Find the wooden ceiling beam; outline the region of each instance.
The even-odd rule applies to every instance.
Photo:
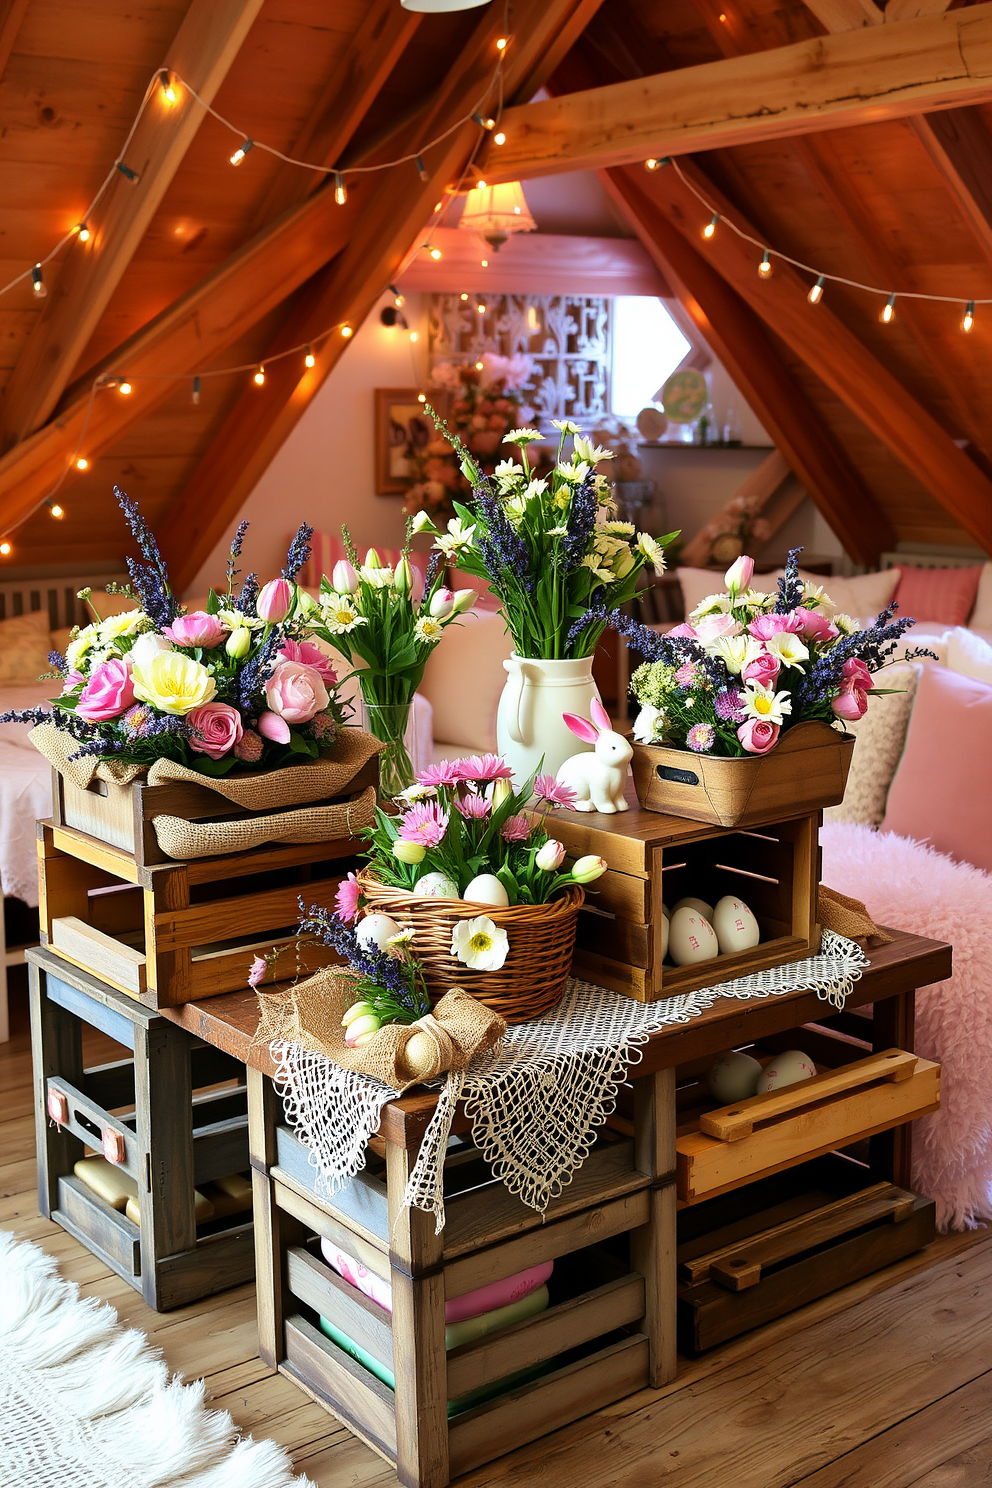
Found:
[[[757,274],[755,249],[725,228],[706,244],[705,257],[757,314],[923,484],[984,549],[992,549],[992,482],[899,382],[830,311],[825,302],[812,307],[807,300],[808,281],[780,261],[767,281]],[[707,211],[673,170],[634,173],[624,172],[629,186],[640,177],[640,190],[694,247],[707,220]],[[725,219],[753,236],[754,228],[694,165],[685,161],[683,170]]]
[[[894,543],[894,532],[844,453],[784,363],[758,315],[713,265],[710,248],[704,253],[681,231],[669,213],[651,200],[628,168],[601,172],[601,177],[681,301],[699,331],[726,368],[734,382],[851,556],[860,563],[875,563],[880,552]]]
[[[314,347],[316,366],[308,370],[292,359],[273,365],[260,398],[250,389],[237,403],[157,534],[178,590],[188,586],[343,353],[348,342],[336,335]],[[357,328],[389,283],[399,275],[446,185],[458,178],[478,139],[478,128],[470,122],[425,157],[431,178],[424,184],[409,165],[398,166],[376,179],[376,188],[340,257],[311,281],[296,310],[273,344],[273,350],[312,339],[329,325],[346,321]],[[554,63],[575,41],[600,0],[518,0],[514,6],[511,45],[507,48],[504,83],[507,97],[520,96],[521,89],[540,86],[549,57]],[[433,139],[477,104],[496,55],[495,41],[503,33],[503,11],[484,16],[418,126],[414,139]]]
[[[310,163],[332,168],[340,164],[342,155],[423,18],[421,14],[403,10],[394,0],[374,0],[356,35],[335,69],[304,128],[289,153]],[[260,226],[307,196],[327,180],[322,175],[285,163],[275,178],[255,219]]]
[[[0,78],[2,78],[13,50],[17,35],[28,5],[28,0],[0,0]]]
[[[127,151],[128,163],[140,176],[134,183],[117,173],[88,225],[92,236],[87,243],[73,242],[7,384],[0,409],[0,450],[6,450],[42,425],[52,412],[206,114],[185,88],[171,106],[156,87]],[[208,103],[214,98],[262,4],[262,0],[193,0],[163,64],[186,79]]]
[[[895,118],[992,98],[992,4],[987,3],[943,14],[811,39],[782,47],[577,92],[505,110],[502,123],[507,143],[489,148],[481,165],[487,181],[505,181],[737,145]]]

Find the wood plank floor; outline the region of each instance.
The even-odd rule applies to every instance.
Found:
[[[650,1488],[660,1482],[686,1488],[992,1488],[992,1236],[983,1232],[941,1239],[928,1250],[698,1361],[685,1361],[676,1382],[660,1391],[642,1392],[460,1479],[463,1488]],[[12,998],[13,1041],[0,1047],[0,1226],[37,1243],[58,1259],[62,1274],[115,1306],[123,1322],[142,1329],[162,1351],[172,1371],[205,1379],[210,1401],[229,1411],[241,1430],[279,1441],[319,1488],[360,1488],[397,1483],[393,1472],[337,1422],[257,1359],[253,1288],[247,1285],[167,1315],[151,1312],[134,1291],[37,1210],[26,997],[19,991]],[[95,1032],[85,1045],[87,1064],[121,1056],[116,1045]]]

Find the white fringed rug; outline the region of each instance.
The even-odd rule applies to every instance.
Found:
[[[185,1385],[170,1376],[165,1362],[140,1331],[121,1328],[111,1305],[80,1295],[78,1287],[59,1278],[55,1261],[34,1245],[0,1231],[0,1483],[5,1488],[314,1488],[305,1478],[294,1478],[286,1453],[272,1441],[240,1439],[228,1413],[205,1409],[203,1382]]]

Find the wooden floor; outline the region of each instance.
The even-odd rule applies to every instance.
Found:
[[[942,1238],[927,1251],[683,1368],[676,1382],[663,1390],[642,1392],[459,1480],[467,1488],[650,1488],[663,1480],[674,1488],[947,1488],[992,1488],[992,1235]],[[13,1039],[0,1047],[0,1225],[43,1246],[85,1293],[111,1301],[124,1322],[142,1329],[163,1351],[170,1368],[190,1379],[203,1375],[212,1403],[229,1411],[243,1432],[278,1440],[319,1488],[355,1488],[397,1482],[391,1469],[282,1377],[272,1374],[256,1357],[253,1288],[247,1285],[171,1314],[154,1314],[134,1291],[37,1210],[26,997],[18,991],[12,998]],[[88,1064],[121,1057],[114,1044],[95,1032],[85,1048]]]

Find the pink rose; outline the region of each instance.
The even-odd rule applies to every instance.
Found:
[[[113,658],[101,664],[95,669],[80,696],[76,711],[82,718],[95,723],[110,721],[118,717],[134,703],[135,697],[130,670],[125,661]]]
[[[823,612],[810,610],[800,606],[792,612],[794,616],[802,618],[802,627],[801,634],[805,637],[821,642],[836,638],[840,633],[837,627]]]
[[[852,657],[845,661],[842,673],[845,688],[855,687],[867,692],[873,689],[874,685],[872,675],[864,661]]]
[[[239,712],[229,705],[219,702],[209,702],[191,710],[187,717],[192,733],[188,744],[193,751],[203,753],[216,760],[221,758],[230,752],[242,737],[243,727]]]
[[[749,719],[737,729],[738,738],[747,753],[759,755],[767,753],[776,744],[780,731],[780,726],[761,719]]]
[[[742,674],[744,680],[760,683],[763,687],[771,687],[777,678],[780,670],[780,660],[767,651],[763,652],[744,667]]]
[[[690,622],[683,622],[667,632],[668,636],[672,638],[696,638],[696,629]]]
[[[849,722],[854,722],[863,717],[867,710],[868,704],[868,694],[863,688],[855,686],[845,686],[831,704],[832,710],[837,717]]]
[[[751,635],[762,640],[769,640],[772,635],[783,632],[799,634],[803,631],[803,623],[797,610],[787,614],[770,614],[758,616],[749,624],[748,629]]]
[[[278,579],[265,584],[257,596],[256,611],[259,618],[269,623],[277,623],[285,619],[289,612],[293,602],[293,586],[287,579]]]
[[[286,721],[275,712],[266,711],[261,714],[258,724],[258,733],[273,742],[282,744],[289,743],[291,736],[290,730]]]
[[[316,671],[327,687],[337,684],[337,675],[327,656],[315,643],[308,641],[297,642],[292,640],[286,640],[278,654],[283,660],[299,663]]]
[[[162,629],[162,634],[178,646],[211,649],[221,644],[226,634],[226,629],[217,617],[202,611],[197,611],[176,618],[171,625]]]
[[[742,627],[740,623],[734,619],[732,615],[725,613],[719,613],[706,616],[695,622],[695,633],[699,641],[704,644],[725,636],[735,636],[741,633]]]
[[[320,675],[313,667],[294,661],[284,661],[276,666],[265,686],[266,699],[270,710],[289,724],[301,724],[327,708],[329,701],[327,690]]]

